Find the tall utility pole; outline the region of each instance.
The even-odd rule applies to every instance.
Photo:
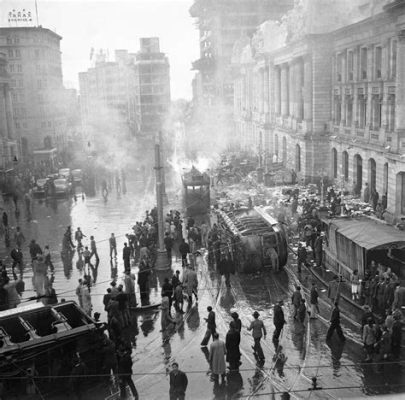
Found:
[[[169,264],[167,258],[166,252],[164,246],[164,228],[163,205],[162,178],[162,174],[163,168],[161,164],[160,145],[159,142],[155,144],[155,166],[156,188],[157,209],[158,223],[158,241],[159,247],[157,251],[157,256],[155,266],[156,270],[165,270],[169,268]]]
[[[162,131],[159,131],[159,142],[160,150],[161,170],[161,174],[162,192],[163,206],[169,205],[168,204],[168,200],[166,190],[166,184],[164,164],[164,160],[163,143],[163,138]]]

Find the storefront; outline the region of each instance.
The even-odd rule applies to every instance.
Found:
[[[405,232],[399,230],[390,225],[385,224],[366,217],[360,217],[355,219],[349,218],[322,219],[323,229],[325,230],[327,239],[324,249],[324,258],[326,267],[348,278],[354,270],[358,270],[360,278],[364,277],[367,268],[373,260],[385,266],[389,266],[401,279],[405,279]]]

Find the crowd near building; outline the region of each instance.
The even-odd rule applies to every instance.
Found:
[[[298,177],[305,182],[314,182],[326,176],[344,190],[359,194],[367,187],[387,196],[387,221],[394,222],[405,216],[405,103],[405,5],[403,1],[373,1],[361,0],[346,2],[307,0],[300,0],[279,20],[269,20],[259,25],[254,35],[240,38],[234,45],[232,61],[234,85],[234,126],[241,148],[261,156],[271,162],[280,162],[297,173]]]
[[[145,137],[155,135],[162,127],[170,106],[170,68],[167,56],[160,51],[159,38],[140,38],[140,50],[136,53],[130,53],[126,50],[115,50],[115,61],[109,61],[107,54],[101,51],[95,55],[95,64],[85,72],[79,73],[79,80],[81,99],[81,108],[83,124],[86,131],[91,131],[97,128],[105,120],[121,123],[128,127],[132,135]]]

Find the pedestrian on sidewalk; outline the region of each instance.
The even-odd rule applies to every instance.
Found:
[[[184,313],[183,308],[184,301],[183,296],[183,288],[181,282],[178,282],[177,285],[174,290],[174,306],[177,312]]]
[[[343,334],[342,329],[340,325],[340,312],[337,301],[336,303],[335,301],[335,306],[332,312],[330,323],[331,323],[327,333],[326,341],[330,340],[332,336],[335,329],[341,341],[345,341],[345,338]]]
[[[376,328],[373,322],[373,318],[368,318],[367,324],[364,326],[363,331],[363,338],[362,336],[364,346],[366,353],[366,357],[365,361],[367,362],[372,361],[372,356],[374,352],[374,347],[376,343]]]
[[[85,246],[85,248],[83,252],[84,263],[84,267],[88,266],[86,267],[90,268],[89,267],[93,268],[93,265],[91,263],[91,253],[87,246]]]
[[[302,265],[304,265],[305,266],[307,258],[307,253],[306,249],[302,244],[300,241],[298,248],[297,254],[298,258],[297,257],[298,267],[298,272],[300,273],[302,269]]]
[[[291,300],[294,307],[294,313],[293,315],[294,319],[297,319],[297,315],[299,307],[300,307],[302,298],[300,286],[296,286],[296,289],[293,294]]]
[[[138,400],[139,398],[138,392],[132,379],[132,363],[133,365],[131,354],[131,348],[126,348],[122,346],[118,351],[118,372],[120,379],[120,399],[127,399],[126,392],[126,386],[129,386],[133,396],[135,400]]]
[[[240,343],[240,334],[236,330],[234,321],[231,321],[229,325],[229,329],[227,333],[225,342],[226,346],[226,360],[229,364],[229,368],[231,372],[234,371],[238,371],[241,364],[240,359],[241,355],[239,347]]]
[[[219,339],[219,334],[214,332],[213,337],[213,341],[210,346],[210,363],[212,375],[215,382],[219,382],[219,376],[221,376],[221,381],[224,385],[225,381],[226,363],[225,365],[226,348],[225,343]]]
[[[190,252],[190,247],[188,243],[186,243],[184,237],[179,247],[179,251],[181,255],[182,262],[182,266],[184,267],[187,266],[188,263],[187,256]]]
[[[49,245],[46,245],[44,248],[45,264],[53,274],[54,270],[54,266],[51,259],[51,253],[49,247]]]
[[[173,362],[172,365],[172,370],[169,375],[170,383],[170,388],[169,392],[170,400],[185,400],[185,394],[188,384],[188,380],[186,374],[180,370],[179,371],[179,366],[177,362]]]
[[[18,246],[17,246],[11,251],[10,255],[13,261],[12,267],[12,271],[14,271],[15,267],[18,266],[20,271],[23,271],[24,266],[23,263],[23,254],[20,247]]]
[[[322,234],[318,235],[315,241],[314,246],[314,250],[315,262],[317,267],[321,267],[322,263],[323,251],[323,234],[321,233]]]
[[[254,341],[254,346],[252,346],[255,355],[260,363],[264,363],[265,357],[260,343],[262,336],[266,339],[266,335],[267,333],[263,321],[259,319],[259,314],[256,310],[253,314],[254,319],[250,325],[247,329],[250,331],[252,330],[252,334]]]
[[[169,298],[168,299],[169,305],[169,313],[170,313],[172,305],[173,297],[173,287],[169,280],[170,279],[166,277],[162,286],[162,293],[161,291],[162,298],[165,297]]]
[[[284,313],[282,307],[283,303],[282,299],[276,303],[276,304],[274,308],[273,321],[275,328],[272,341],[276,348],[277,348],[279,342],[279,338],[284,325],[285,324],[286,324]]]
[[[166,232],[165,234],[164,243],[166,251],[168,262],[168,267],[171,267],[172,263],[172,251],[174,243],[174,241],[169,232]]]
[[[131,259],[131,251],[126,242],[124,243],[123,254],[124,268],[125,272],[130,272],[131,268],[130,257]]]
[[[192,304],[192,297],[194,293],[196,300],[197,303],[198,301],[198,291],[197,293],[198,287],[198,278],[196,273],[193,269],[189,268],[188,267],[187,272],[187,273],[185,277],[184,283],[186,287],[187,294],[190,307]]]
[[[301,303],[298,309],[297,314],[298,321],[303,325],[304,325],[305,321],[305,316],[306,318],[307,311],[305,303],[305,299],[303,297],[301,300]]]
[[[202,348],[203,347],[207,346],[208,343],[211,336],[213,337],[216,332],[216,328],[215,313],[210,305],[207,308],[208,313],[208,317],[203,319],[207,322],[207,327],[205,335],[201,343]]]
[[[14,240],[16,244],[16,248],[17,247],[21,248],[26,239],[25,238],[24,234],[22,233],[21,228],[17,226],[16,229],[16,231],[14,235]]]
[[[83,238],[86,237],[81,230],[81,229],[82,228],[78,227],[75,233],[75,239],[77,243],[77,248],[78,250],[82,249],[83,246],[82,243]]]
[[[98,267],[100,260],[98,255],[96,243],[94,237],[95,236],[90,236],[90,246],[91,252],[90,259],[94,256],[95,256],[96,262],[95,266]]]
[[[117,246],[116,239],[114,233],[111,233],[111,235],[109,239],[110,255],[110,259],[112,259],[114,253],[114,258],[117,258]]]
[[[351,288],[352,300],[357,301],[359,300],[359,290],[360,282],[358,274],[358,270],[354,270],[351,276]]]
[[[317,317],[317,313],[319,313],[319,309],[318,300],[319,296],[317,288],[315,282],[312,282],[312,286],[310,294],[310,318],[312,319],[316,319]]]

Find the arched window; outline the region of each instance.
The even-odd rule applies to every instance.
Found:
[[[298,143],[296,146],[296,159],[295,168],[297,172],[300,172],[301,170],[301,151],[300,146]]]
[[[333,178],[337,179],[337,151],[334,147],[332,150],[332,174]]]
[[[343,176],[345,181],[347,182],[349,177],[349,157],[347,151],[344,151],[342,154],[342,162]]]
[[[388,163],[386,163],[384,164],[383,173],[383,193],[381,194],[384,194],[388,192],[388,167],[389,167]]]
[[[279,145],[278,140],[278,136],[276,133],[275,138],[275,149],[274,153],[276,156],[278,161]]]
[[[353,162],[353,172],[354,190],[355,194],[361,194],[363,182],[363,176],[362,157],[358,154],[357,153],[354,157]]]

